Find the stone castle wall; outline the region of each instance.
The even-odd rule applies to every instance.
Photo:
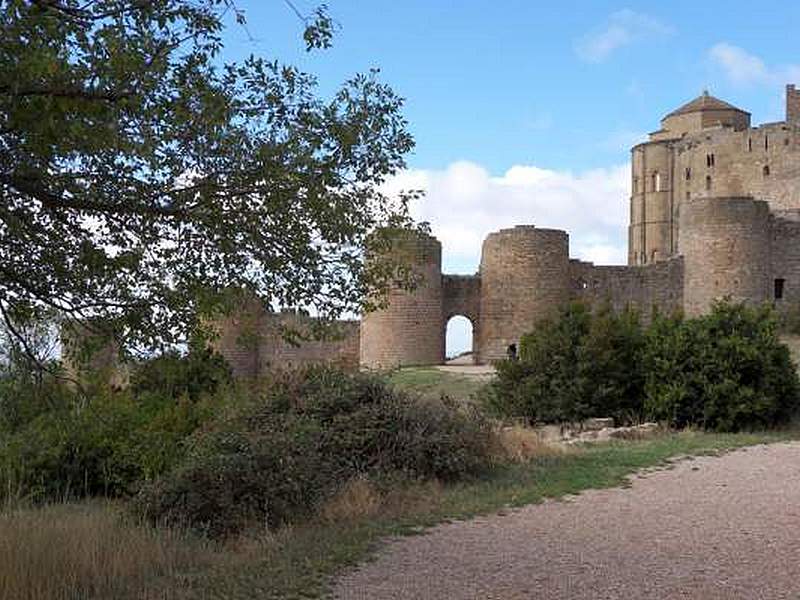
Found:
[[[478,364],[505,357],[510,344],[514,344],[541,319],[553,315],[569,301],[577,300],[596,305],[607,302],[614,309],[636,308],[646,320],[655,308],[665,314],[681,310],[692,316],[705,312],[717,298],[753,303],[772,302],[781,310],[800,303],[800,91],[787,85],[786,121],[750,127],[750,114],[705,94],[661,119],[662,128],[632,149],[628,266],[599,266],[570,258],[567,232],[522,225],[489,234],[483,243],[479,274],[469,276],[441,274],[441,244],[429,235],[399,231],[390,252],[407,260],[421,281],[415,290],[390,289],[387,306],[361,318],[359,346],[352,343],[356,325],[351,325],[349,341],[337,353],[322,347],[305,351],[316,360],[360,353],[360,366],[371,368],[440,364],[444,359],[445,327],[451,316],[463,315],[473,323],[473,351]],[[262,365],[295,361],[306,354],[259,346],[257,354],[228,350],[232,361],[243,374],[261,370]]]
[[[632,172],[629,236],[629,265],[647,264],[665,259],[673,253],[674,247],[672,227],[671,228],[673,207],[670,179],[670,175],[673,171],[674,156],[667,143],[645,143],[635,147],[631,156]]]
[[[390,249],[412,268],[419,280],[415,289],[411,292],[394,286],[389,292],[386,307],[366,314],[362,317],[360,336],[361,352],[361,366],[378,369],[416,365],[439,364],[444,361],[445,341],[442,309],[443,301],[441,262],[441,243],[432,236],[411,232],[398,232]]]
[[[446,338],[446,330],[449,320],[455,316],[462,316],[468,319],[472,326],[472,342],[473,354],[477,356],[480,342],[481,321],[480,317],[481,279],[476,275],[443,275],[442,280],[443,295],[442,306],[442,320],[443,334]]]
[[[694,316],[706,311],[715,298],[729,298],[733,301],[742,301],[759,303],[770,299],[770,274],[772,237],[770,207],[765,201],[756,201],[751,198],[712,198],[685,202],[682,208],[680,225],[682,232],[680,251],[685,260],[684,287],[684,309],[687,315]]]
[[[667,131],[651,135],[651,141],[637,145],[632,150],[632,169],[628,265],[640,265],[664,260],[678,253],[681,233],[680,212],[685,202],[702,198],[737,197],[751,196],[766,201],[773,212],[794,211],[800,208],[800,92],[787,90],[787,121],[753,127],[711,126],[676,138]]]
[[[800,124],[800,90],[796,89],[795,85],[791,84],[786,86],[786,119],[789,124]]]
[[[683,305],[683,257],[677,257],[670,260],[643,266],[597,266],[591,263],[575,260],[570,261],[570,274],[574,299],[594,305],[609,304],[616,312],[629,308],[639,311],[647,319],[654,309],[667,314],[681,310]]]
[[[366,315],[361,321],[343,324],[345,336],[337,342],[305,342],[299,349],[280,342],[274,316],[247,309],[231,319],[219,346],[239,376],[255,376],[272,367],[321,361],[371,368],[440,364],[444,359],[444,339],[447,320],[456,315],[466,316],[474,325],[473,351],[478,364],[506,357],[508,346],[516,343],[542,319],[553,315],[570,300],[582,301],[596,306],[607,303],[615,310],[636,309],[646,321],[655,310],[669,314],[680,310],[692,316],[707,311],[714,300],[723,298],[754,303],[774,300],[779,309],[800,302],[800,210],[773,214],[768,202],[747,197],[701,198],[683,203],[680,225],[682,235],[676,257],[642,266],[601,266],[569,258],[567,233],[526,225],[491,233],[484,242],[480,272],[474,276],[441,275],[441,246],[434,237],[414,233],[400,239],[393,247],[407,253],[421,278],[414,291],[393,289],[386,308]],[[262,342],[249,349],[246,343],[253,330],[262,332]],[[234,338],[243,338],[244,344],[233,344]]]
[[[483,243],[480,271],[481,283],[481,322],[475,359],[481,363],[506,357],[508,345],[518,343],[520,336],[527,332],[542,318],[554,315],[570,298],[568,235],[563,231],[522,225],[490,234]]]
[[[319,339],[314,328],[318,325],[313,318],[292,312],[275,313],[267,312],[256,301],[251,301],[233,314],[217,321],[218,336],[211,345],[225,357],[237,379],[254,380],[277,368],[293,368],[318,363],[334,364],[347,369],[357,369],[359,364],[360,350],[359,338],[360,326],[359,321],[339,321],[326,328],[325,335]]]
[[[752,196],[767,201],[773,211],[800,209],[800,188],[797,184],[800,173],[800,128],[782,122],[739,131],[722,128],[708,130],[674,143],[675,163],[675,197],[678,202],[699,198]]]
[[[442,281],[443,295],[443,321],[445,325],[450,318],[458,315],[466,317],[473,323],[473,328],[477,325],[480,319],[481,285],[481,278],[477,275],[443,275]]]
[[[793,213],[781,213],[780,217],[775,217],[772,223],[771,240],[771,265],[773,292],[774,298],[776,281],[781,280],[782,298],[776,300],[776,304],[780,310],[800,304],[800,211]]]

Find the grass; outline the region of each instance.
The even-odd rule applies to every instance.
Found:
[[[467,401],[473,399],[476,393],[489,382],[489,377],[482,377],[446,372],[430,367],[413,367],[395,370],[389,376],[389,380],[395,387],[411,393],[418,394],[424,398],[435,399],[445,395],[457,400]]]
[[[125,596],[148,598],[147,591],[155,580],[162,578],[176,579],[182,573],[209,566],[214,555],[210,546],[197,538],[176,530],[158,529],[135,523],[126,518],[119,505],[106,502],[88,502],[83,504],[60,504],[31,509],[8,508],[0,514],[0,597],[4,600],[69,600],[81,598],[115,598]]]
[[[0,518],[0,599],[77,598],[173,598],[182,600],[199,598],[317,598],[328,591],[331,576],[367,558],[387,536],[418,534],[431,525],[534,503],[590,489],[624,485],[628,476],[643,468],[663,466],[676,457],[720,452],[748,445],[794,439],[795,433],[733,434],[709,434],[693,432],[670,434],[649,440],[587,446],[563,452],[529,450],[524,432],[511,432],[503,452],[512,457],[519,452],[518,462],[497,467],[480,479],[447,486],[435,483],[411,484],[380,489],[363,480],[353,481],[338,497],[320,509],[320,517],[311,523],[274,532],[254,532],[221,546],[213,546],[179,532],[156,531],[130,523],[104,505],[93,504],[11,512]],[[49,595],[15,595],[8,590],[20,589],[20,582],[34,582],[36,573],[56,573]],[[84,585],[85,594],[63,592],[68,572],[76,572],[82,580],[98,579],[98,586]],[[135,568],[121,567],[122,554],[130,556]],[[72,554],[87,552],[89,558],[70,558]],[[9,587],[9,576],[18,579],[16,587]],[[118,586],[109,593],[108,581],[116,581]],[[19,558],[14,557],[15,548],[22,548]],[[105,538],[105,542],[90,541],[96,537]]]

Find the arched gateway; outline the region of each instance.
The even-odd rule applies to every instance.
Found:
[[[568,237],[566,232],[523,225],[490,234],[483,244],[480,272],[475,275],[442,275],[441,270],[441,245],[437,239],[427,234],[406,231],[398,233],[390,251],[401,253],[410,261],[420,281],[413,291],[394,289],[390,292],[387,307],[364,316],[361,325],[361,366],[371,368],[442,364],[445,359],[445,330],[448,320],[455,315],[467,316],[473,326],[473,356],[478,365],[506,357],[508,345],[517,343],[520,335],[527,331],[541,318],[551,315],[569,299],[569,277]]]

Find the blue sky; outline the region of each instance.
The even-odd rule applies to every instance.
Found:
[[[617,147],[628,137],[655,129],[660,116],[708,87],[712,92],[752,111],[757,121],[781,117],[780,85],[771,90],[734,84],[708,55],[715,44],[728,43],[762,59],[769,69],[800,60],[796,37],[800,21],[800,3],[730,1],[649,3],[497,1],[328,0],[329,11],[341,26],[331,50],[307,54],[300,38],[301,24],[281,0],[238,0],[248,18],[252,41],[234,26],[227,31],[228,56],[241,56],[250,52],[277,57],[316,74],[327,91],[353,73],[379,66],[385,80],[407,99],[406,113],[418,145],[408,162],[412,167],[440,169],[459,159],[472,160],[499,174],[513,164],[535,164],[544,168],[581,170],[627,160],[627,147]],[[591,39],[601,39],[606,33],[609,51],[591,51]],[[300,10],[310,13],[316,3],[309,0],[294,0]]]
[[[302,24],[282,0],[238,0],[247,17],[249,36],[235,24],[225,32],[225,59],[238,59],[253,53],[291,63],[318,76],[322,93],[329,94],[350,75],[378,66],[384,80],[406,99],[405,114],[418,146],[408,158],[409,169],[387,184],[388,192],[405,187],[424,187],[429,195],[413,209],[417,217],[430,221],[434,232],[444,243],[444,271],[470,273],[477,269],[481,239],[492,230],[520,222],[567,229],[571,234],[571,255],[601,263],[625,262],[629,147],[655,128],[663,115],[709,88],[711,93],[753,113],[754,123],[783,119],[783,86],[791,81],[800,85],[800,53],[797,42],[800,25],[800,2],[689,1],[657,2],[581,2],[397,0],[328,0],[329,13],[341,25],[330,50],[306,53],[301,37]],[[310,0],[293,0],[299,10],[310,14],[317,3]]]

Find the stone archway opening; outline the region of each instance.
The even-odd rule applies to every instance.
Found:
[[[462,315],[455,315],[447,319],[445,335],[445,360],[446,364],[457,364],[470,365],[475,364],[474,347],[474,328],[470,319]]]

